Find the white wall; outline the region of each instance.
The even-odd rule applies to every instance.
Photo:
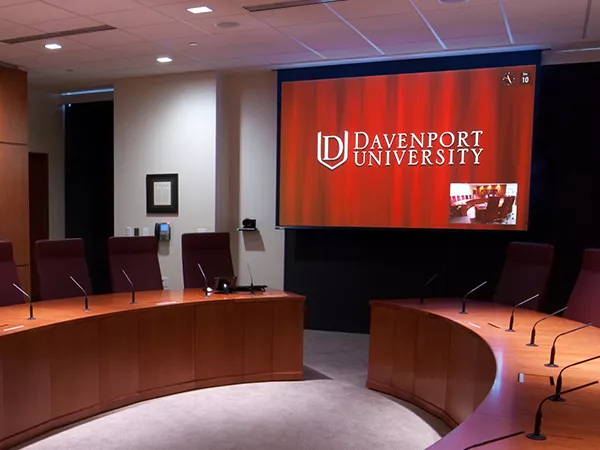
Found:
[[[30,152],[48,154],[49,174],[49,238],[54,239],[62,239],[65,235],[65,196],[64,149],[63,108],[58,95],[44,92],[29,86],[28,91],[29,135],[28,148]]]
[[[125,235],[126,227],[149,227],[152,233],[155,222],[172,222],[172,238],[169,245],[161,247],[159,253],[162,275],[169,278],[170,289],[181,289],[183,285],[181,265],[181,234],[201,228],[211,231],[215,230],[216,166],[217,76],[213,73],[192,73],[165,76],[120,80],[115,83],[114,100],[115,121],[114,142],[115,162],[115,235]],[[179,173],[179,214],[173,217],[163,216],[147,216],[146,211],[145,176],[157,173]]]
[[[232,235],[232,253],[239,282],[245,284],[249,282],[247,263],[251,266],[255,284],[267,284],[271,289],[283,289],[284,247],[284,231],[275,229],[277,122],[277,77],[275,72],[269,71],[261,72],[238,73],[224,77],[223,101],[226,111],[228,146],[230,161],[230,231]],[[236,227],[241,226],[241,220],[247,217],[257,219],[258,232],[235,232]]]

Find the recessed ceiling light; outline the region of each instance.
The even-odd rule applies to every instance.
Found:
[[[169,57],[161,57],[157,58],[157,61],[161,63],[168,63],[172,61],[173,60]]]
[[[198,44],[198,42],[193,41],[188,43],[190,44],[188,45],[193,46],[197,46]]]
[[[220,22],[215,24],[216,27],[223,28],[234,28],[240,25],[238,22],[230,21],[226,21],[224,22]]]
[[[62,47],[62,46],[56,43],[45,44],[45,48],[52,50],[61,49]]]
[[[186,10],[194,14],[196,14],[212,12],[212,9],[208,7],[204,6],[198,6],[200,7],[195,7],[189,8]]]

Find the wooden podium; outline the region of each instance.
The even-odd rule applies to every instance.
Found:
[[[130,304],[130,294],[90,296],[89,301],[91,311],[85,312],[82,297],[33,303],[35,320],[26,320],[30,312],[26,304],[0,308],[0,381],[1,385],[0,420],[0,448],[7,448],[55,428],[116,408],[143,400],[199,388],[248,382],[288,380],[301,380],[303,371],[303,335],[304,297],[283,292],[248,294],[215,295],[205,298],[203,290],[157,291],[135,293],[137,304]]]
[[[476,443],[523,430],[527,433],[533,432],[535,416],[539,403],[556,390],[553,384],[563,366],[600,354],[600,330],[592,326],[557,340],[556,362],[560,368],[544,367],[549,360],[552,342],[557,335],[582,324],[554,316],[537,326],[537,347],[528,347],[532,325],[545,315],[534,311],[517,309],[513,334],[506,331],[512,308],[488,303],[468,302],[466,315],[460,315],[461,299],[432,299],[420,305],[418,300],[371,302],[371,337],[367,386],[410,402],[439,417],[454,430],[429,448],[459,450]],[[600,448],[600,384],[565,395],[566,403],[545,402],[543,409],[542,431],[548,438],[544,441],[532,441],[521,435],[481,448],[498,449],[585,449]],[[566,370],[563,375],[563,389],[568,389],[600,379],[600,360]]]

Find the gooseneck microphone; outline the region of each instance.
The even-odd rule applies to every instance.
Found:
[[[130,278],[124,269],[122,269],[122,272],[127,280],[131,288],[131,300],[130,304],[136,304],[135,297],[135,290],[134,285],[131,280]]]
[[[552,398],[556,394],[553,395],[545,398],[540,404],[536,413],[533,433],[526,434],[527,438],[534,440],[546,440],[546,435],[541,434],[542,412],[542,407],[544,403]],[[559,392],[558,395],[565,394],[579,390],[599,383],[597,380],[571,389],[565,391]]]
[[[600,359],[600,355],[599,355],[580,361],[571,364],[564,367],[560,372],[557,379],[556,384],[555,393],[550,399],[551,401],[556,402],[565,402],[566,400],[561,397],[562,381],[562,376],[564,371],[574,366],[580,365],[598,359]]]
[[[35,318],[33,314],[33,302],[29,294],[26,292],[20,287],[17,284],[13,283],[13,286],[25,296],[29,301],[29,318],[26,320],[35,320]]]
[[[530,343],[526,344],[528,346],[532,347],[536,347],[539,345],[535,343],[536,331],[536,326],[541,322],[562,312],[566,310],[567,309],[566,305],[565,307],[554,312],[538,320],[533,326],[531,332]]]
[[[515,310],[519,307],[520,307],[529,302],[539,297],[539,293],[517,304],[513,307],[509,323],[509,328],[504,331],[511,332],[515,332],[514,327],[513,329]]]
[[[545,364],[546,367],[551,367],[555,368],[559,366],[555,364],[556,344],[556,342],[560,337],[577,331],[583,329],[592,325],[592,323],[588,323],[562,333],[561,333],[555,337],[557,338],[554,339],[550,354],[550,359],[549,363]]]
[[[210,295],[209,290],[207,278],[205,273],[200,263],[198,261],[197,265],[203,277],[204,281],[204,289],[205,297],[207,297]]]
[[[70,278],[77,287],[81,290],[84,295],[84,306],[83,311],[88,311],[92,310],[88,307],[88,297],[87,293],[83,287],[73,278],[75,277],[70,276]]]
[[[493,443],[514,437],[523,434],[525,434],[525,431],[521,431],[513,433],[503,436],[492,439],[478,443],[465,448],[462,450],[469,450],[475,448],[484,446]]]
[[[439,275],[439,273],[435,273],[422,287],[422,291],[420,299],[420,304],[424,304],[424,291],[427,286]]]
[[[488,282],[486,281],[483,282],[483,283],[472,289],[464,295],[462,302],[462,309],[460,313],[458,314],[468,314],[466,310],[466,300],[469,295],[477,290],[483,286]]]
[[[250,267],[250,265],[247,261],[247,266],[250,278],[250,289],[249,293],[253,295],[254,293],[254,286],[252,273]]]

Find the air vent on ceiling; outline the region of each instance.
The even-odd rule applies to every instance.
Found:
[[[8,39],[0,40],[0,43],[11,44],[16,44],[35,41],[48,40],[53,38],[62,37],[85,34],[103,31],[115,30],[117,28],[107,25],[99,25],[101,26],[88,27],[49,33],[40,34]]]
[[[274,3],[251,6],[244,6],[244,10],[245,9],[250,12],[256,12],[274,10],[296,7],[312,5],[330,3],[342,1],[347,1],[345,0],[292,0],[290,1],[285,1]]]

